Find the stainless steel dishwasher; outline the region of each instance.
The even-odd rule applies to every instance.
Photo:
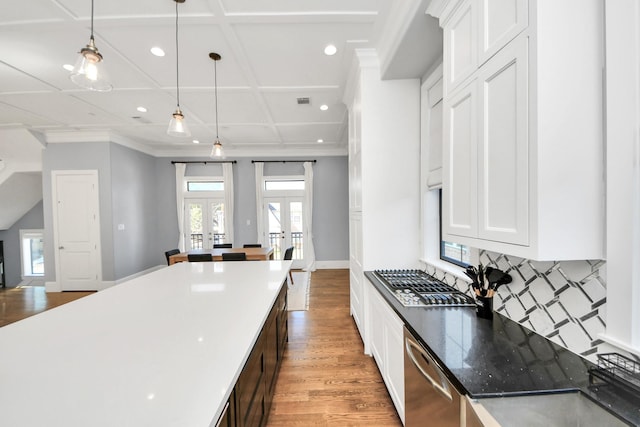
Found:
[[[412,335],[405,327],[404,332],[404,353],[405,403],[405,427],[424,427],[428,426],[449,427],[460,427],[461,395],[447,379],[432,357]]]

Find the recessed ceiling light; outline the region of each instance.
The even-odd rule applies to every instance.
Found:
[[[201,142],[198,140],[193,140],[192,142],[195,144],[199,144]]]
[[[337,49],[335,45],[330,44],[325,47],[324,52],[326,55],[330,56],[334,55],[337,51]]]
[[[74,66],[70,64],[65,64],[64,63],[63,68],[68,71],[72,71],[74,68]]]
[[[145,113],[143,112],[147,112],[147,109],[145,107],[141,106],[139,106],[138,108],[137,106],[137,111]]]
[[[150,50],[152,54],[158,57],[162,57],[166,55],[165,54],[164,50],[159,47],[152,47]]]
[[[318,138],[317,143],[322,143],[325,141],[323,139],[319,139]]]
[[[328,110],[329,107],[325,104],[324,104],[320,106],[320,108],[323,112],[324,111]]]

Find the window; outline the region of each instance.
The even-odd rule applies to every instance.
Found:
[[[305,183],[304,179],[265,179],[265,191],[280,191],[284,190],[289,191],[295,190],[300,191],[305,191]]]
[[[442,239],[442,190],[439,190],[439,201],[440,209],[439,213],[440,229],[440,259],[462,267],[465,267],[471,264],[471,259],[470,248],[467,246],[452,242],[446,241]]]
[[[22,261],[22,273],[23,277],[38,276],[44,276],[44,255],[43,234],[43,230],[20,230],[21,255]]]
[[[220,191],[224,191],[224,181],[201,181],[187,180],[187,192],[205,192]]]

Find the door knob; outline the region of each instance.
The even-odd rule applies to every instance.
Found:
[[[63,246],[59,246],[58,249],[61,250],[65,248]]]

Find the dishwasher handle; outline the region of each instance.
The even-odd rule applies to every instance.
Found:
[[[414,349],[418,351],[425,361],[435,367],[435,364],[430,356],[422,349],[420,345],[409,338],[405,336],[405,346],[406,352],[414,365],[420,372],[431,384],[433,388],[450,401],[454,400],[448,388],[435,380],[427,373],[416,359],[414,352]]]

